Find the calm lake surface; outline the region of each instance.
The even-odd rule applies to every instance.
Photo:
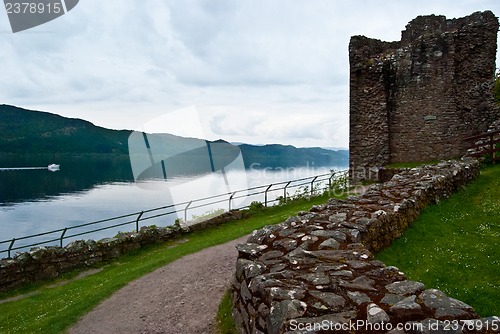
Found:
[[[246,190],[245,189],[328,173],[332,169],[345,171],[346,166],[270,168],[227,171],[225,175],[220,172],[172,179],[152,179],[136,182],[131,174],[128,159],[105,159],[99,160],[82,158],[65,161],[50,161],[61,164],[60,171],[51,172],[46,169],[28,170],[0,170],[0,242],[11,239],[50,231],[166,206],[171,207],[160,211],[143,214],[143,219],[159,213],[163,216],[140,222],[140,226],[150,225],[165,226],[173,224],[176,218],[189,219],[220,209],[228,210],[230,194],[236,192],[231,203],[232,208],[248,205],[253,201],[264,202],[264,194],[246,196],[266,189]],[[97,239],[114,236],[118,231],[130,231],[135,229],[135,223],[77,237],[71,239]],[[137,214],[120,220],[98,224],[68,231],[66,235],[71,235],[127,221],[135,221]],[[283,189],[274,191],[272,186],[268,195],[268,201],[284,195]],[[59,232],[29,241],[31,243],[61,237]],[[287,194],[292,195],[299,191],[296,181],[289,185]],[[190,201],[220,194],[226,195],[203,201],[195,201],[185,210]],[[16,241],[16,246],[25,245],[28,241]],[[0,244],[0,251],[7,248],[10,244]],[[49,165],[41,163],[37,166],[30,165],[25,167],[40,167]],[[177,209],[178,213],[164,215]],[[5,162],[0,167],[11,167]],[[0,253],[0,258],[5,257],[5,253]],[[309,186],[310,180],[304,181]],[[210,205],[204,204],[221,201]],[[65,244],[71,240],[64,240]]]

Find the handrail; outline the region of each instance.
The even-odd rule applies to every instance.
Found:
[[[231,204],[233,200],[264,194],[264,201],[266,206],[271,203],[280,202],[278,197],[273,200],[268,200],[268,195],[270,191],[278,191],[283,190],[284,194],[283,199],[287,199],[286,191],[290,188],[298,188],[302,186],[310,186],[310,196],[314,190],[313,186],[315,182],[319,182],[328,181],[328,187],[331,188],[332,182],[332,178],[344,176],[348,171],[342,170],[313,176],[263,185],[196,199],[188,201],[135,212],[114,217],[40,233],[0,241],[0,245],[8,244],[8,248],[0,249],[0,254],[5,253],[11,258],[12,251],[27,249],[34,246],[47,245],[57,242],[63,248],[63,240],[127,225],[131,224],[135,224],[135,229],[138,233],[140,223],[145,221],[177,213],[183,211],[185,220],[187,221],[187,211],[194,209],[221,203],[228,203],[228,211],[234,210]],[[73,230],[108,222],[112,223],[103,227],[97,227],[93,229],[80,232]],[[46,237],[50,240],[36,241],[29,244],[19,245],[19,241],[39,238]],[[249,205],[237,208],[240,209],[248,208]],[[176,207],[182,207],[182,209],[176,209]],[[117,222],[121,220],[126,220],[123,222]]]
[[[482,138],[488,136],[499,134],[500,134],[500,130],[495,130],[497,131],[484,132],[486,133],[479,134],[465,138],[464,137],[464,141],[469,141]]]
[[[500,134],[500,130],[496,130],[465,138],[464,141],[471,142],[467,155],[473,157],[479,157],[488,156],[493,163],[500,160],[500,147],[496,144],[500,143],[500,138],[495,138],[495,136]]]

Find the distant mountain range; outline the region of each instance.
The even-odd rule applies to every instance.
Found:
[[[128,140],[131,130],[112,130],[97,126],[85,120],[69,118],[46,112],[29,110],[9,105],[0,105],[0,159],[2,154],[17,155],[38,155],[42,154],[59,155],[81,155],[88,154],[111,155],[123,155],[128,154]],[[348,166],[348,150],[335,151],[321,148],[299,148],[275,144],[271,145],[257,145],[239,144],[246,168],[251,166],[264,168],[270,167],[311,166]]]
[[[254,167],[277,167],[300,166],[318,167],[323,166],[347,166],[349,161],[349,154],[347,150],[336,151],[328,150],[319,147],[311,148],[299,148],[289,145],[272,144],[261,146],[243,144],[239,146],[247,169],[253,164]]]

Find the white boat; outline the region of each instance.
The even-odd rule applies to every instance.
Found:
[[[47,168],[48,170],[52,172],[59,171],[60,167],[60,165],[56,164],[49,164]]]

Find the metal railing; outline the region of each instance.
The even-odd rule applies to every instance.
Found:
[[[329,173],[291,180],[268,184],[188,201],[164,206],[142,211],[91,222],[58,229],[46,232],[9,239],[0,242],[0,247],[6,246],[6,248],[0,248],[0,254],[7,253],[7,257],[11,258],[12,251],[27,250],[32,247],[57,244],[62,248],[65,240],[74,239],[81,236],[129,225],[135,224],[135,231],[139,231],[141,223],[147,221],[174,214],[183,213],[185,222],[188,220],[188,211],[227,202],[228,211],[247,208],[251,205],[234,207],[233,202],[238,199],[246,199],[264,194],[263,205],[266,207],[277,202],[285,202],[291,198],[287,190],[296,189],[302,187],[303,192],[299,196],[312,196],[333,187],[335,181],[346,180],[347,171],[333,171]],[[282,191],[282,196],[277,196],[273,199],[269,198],[270,193]],[[317,188],[324,183],[328,183],[321,189]]]

